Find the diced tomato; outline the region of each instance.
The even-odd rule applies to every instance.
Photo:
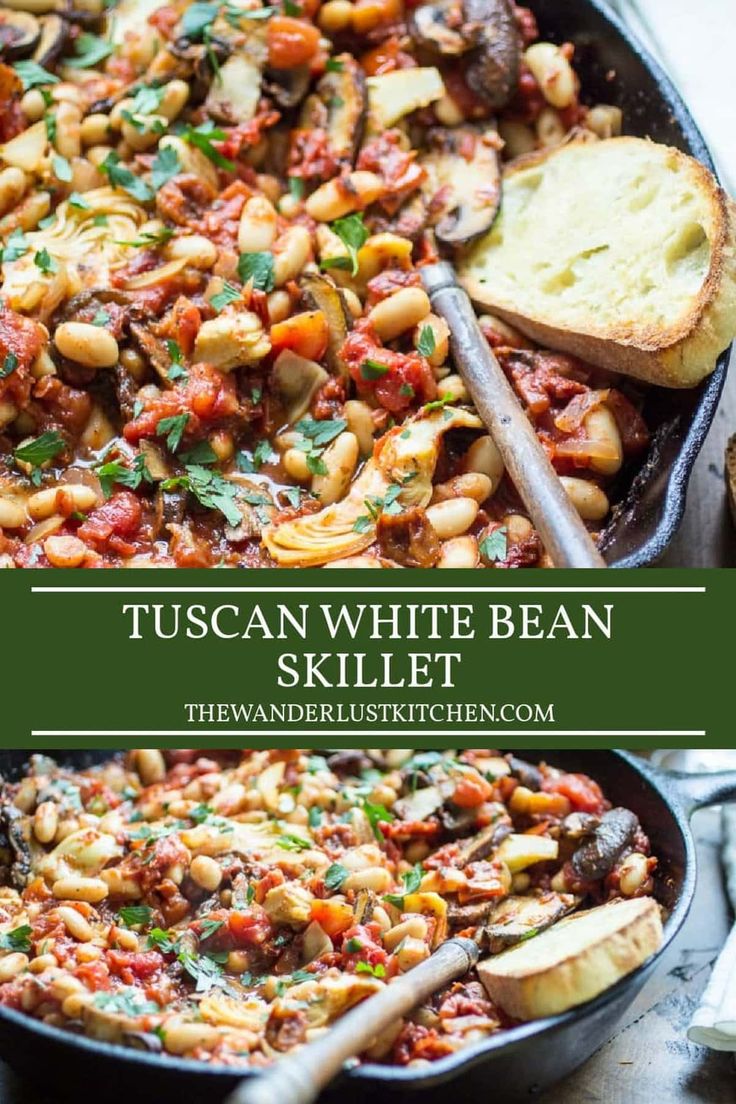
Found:
[[[393,35],[361,56],[360,62],[363,69],[368,76],[377,75],[405,68],[414,67],[418,64],[413,57],[401,49],[401,41],[398,36]]]
[[[252,905],[245,909],[230,912],[228,923],[229,933],[237,947],[249,947],[262,945],[269,939],[272,933],[271,923],[265,910],[260,905]]]
[[[595,781],[585,774],[570,773],[544,778],[541,789],[546,792],[561,793],[568,798],[574,810],[601,815],[609,806],[599,786]]]
[[[140,500],[129,491],[122,491],[115,494],[106,502],[91,512],[86,521],[82,523],[77,532],[80,539],[101,550],[110,545],[114,537],[130,538],[138,531],[142,520],[142,506]]]
[[[93,991],[106,990],[110,988],[110,978],[108,966],[102,959],[96,961],[83,964],[75,968],[73,972],[78,979],[83,982],[86,988]]]
[[[355,970],[359,962],[365,963],[374,968],[379,965],[385,967],[388,957],[388,953],[380,943],[380,927],[375,923],[369,923],[365,925],[354,925],[343,932],[341,947],[347,969]]]
[[[0,300],[0,399],[4,398],[14,402],[21,407],[28,401],[32,384],[30,373],[31,366],[41,350],[43,343],[42,333],[37,323],[20,315],[7,307]],[[9,370],[14,362],[16,367]]]
[[[164,38],[169,39],[173,38],[175,28],[179,22],[181,17],[181,11],[176,7],[172,5],[165,5],[156,9],[148,18],[148,23],[161,33]]]
[[[402,145],[404,135],[394,128],[370,140],[363,146],[357,162],[357,169],[370,171],[380,175],[386,184],[387,196],[380,201],[389,210],[397,209],[410,192],[418,188],[426,178],[427,172],[416,160],[418,155],[416,150],[405,150]]]
[[[291,69],[305,64],[310,61],[318,49],[320,34],[316,27],[299,19],[286,16],[274,16],[268,21],[267,36],[270,65],[277,69]]]
[[[181,295],[174,304],[172,309],[165,322],[160,329],[161,334],[175,341],[184,355],[189,356],[192,351],[196,337],[202,322],[201,314],[195,303]]]
[[[341,347],[340,354],[360,391],[367,393],[373,392],[379,403],[386,409],[393,413],[401,412],[413,404],[419,404],[436,399],[437,390],[432,371],[425,358],[416,353],[403,354],[381,347],[368,320],[360,320]],[[379,372],[385,366],[386,372]]]
[[[160,954],[156,951],[143,952],[139,953],[112,949],[107,951],[106,957],[111,973],[120,977],[127,985],[133,985],[137,981],[151,978],[162,969],[163,961]]]
[[[468,774],[461,775],[455,787],[452,799],[455,804],[463,808],[472,808],[481,804],[491,796],[492,786],[488,781],[478,774]]]
[[[334,939],[349,928],[353,921],[353,912],[351,907],[347,902],[331,899],[321,900],[317,899],[312,902],[311,911],[312,919],[318,923],[330,938]]]
[[[320,309],[297,314],[272,326],[270,330],[270,338],[273,350],[276,354],[284,349],[289,349],[309,360],[319,361],[324,355],[327,348],[329,333],[326,317]]]

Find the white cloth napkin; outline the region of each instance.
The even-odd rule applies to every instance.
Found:
[[[692,1042],[719,1050],[736,1052],[736,927],[735,925],[714,966],[709,983],[688,1029],[688,1037]],[[732,902],[736,901],[736,805],[722,807],[723,835],[722,858],[726,875],[728,895]]]

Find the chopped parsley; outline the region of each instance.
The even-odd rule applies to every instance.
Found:
[[[183,362],[181,349],[177,342],[169,338],[166,342],[167,351],[171,360],[172,366],[167,373],[169,380],[175,380],[179,378],[187,379],[187,374]]]
[[[17,355],[12,352],[8,352],[0,368],[0,379],[4,379],[10,376],[17,368],[19,363]]]
[[[97,326],[105,326],[110,320],[110,315],[103,309],[99,309],[91,320],[91,324]]]
[[[327,72],[341,72],[344,67],[344,63],[340,60],[336,58],[328,58],[326,62],[325,68]]]
[[[132,905],[120,908],[118,915],[121,921],[126,927],[130,927],[138,925],[147,925],[150,921],[153,914],[153,909],[146,905]]]
[[[13,68],[22,82],[24,91],[42,85],[58,83],[60,78],[49,72],[36,62],[28,60],[14,62]]]
[[[14,448],[14,457],[16,461],[28,464],[34,468],[38,468],[55,457],[66,448],[66,442],[57,431],[47,431],[38,437]]]
[[[360,370],[361,378],[368,381],[372,381],[381,378],[389,372],[389,366],[372,359],[367,359],[362,362]]]
[[[167,417],[162,419],[157,423],[156,436],[165,436],[167,448],[172,452],[176,452],[183,436],[189,419],[189,413],[183,413],[178,415]]]
[[[131,115],[142,115],[144,116],[154,114],[158,109],[162,101],[164,94],[164,89],[144,84],[138,87],[130,108]]]
[[[290,833],[286,833],[276,840],[276,845],[282,849],[289,851],[299,852],[308,849],[312,846],[311,842],[299,836]]]
[[[186,466],[186,474],[165,480],[161,484],[162,489],[166,490],[178,487],[182,487],[194,496],[203,507],[220,511],[231,526],[237,527],[243,519],[235,501],[237,488],[223,477],[201,465],[192,464]]]
[[[49,275],[58,271],[58,262],[49,254],[48,250],[44,247],[35,254],[33,259],[36,266],[44,275]]]
[[[356,973],[365,973],[377,978],[384,978],[386,975],[386,970],[384,965],[380,963],[373,965],[364,961],[360,961],[356,963],[355,970]]]
[[[424,872],[421,864],[417,863],[412,869],[401,876],[404,883],[404,894],[388,894],[384,896],[384,900],[400,909],[403,908],[404,900],[405,896],[415,893],[419,888]]]
[[[367,816],[375,837],[381,842],[384,838],[379,826],[380,822],[389,822],[395,819],[394,814],[382,804],[375,804],[364,800],[362,806],[363,810]]]
[[[139,453],[134,459],[132,468],[118,461],[113,461],[102,464],[96,471],[105,499],[109,498],[116,484],[135,490],[144,482],[149,483],[153,482],[153,478],[147,467],[144,453]]]
[[[112,150],[98,168],[106,175],[113,186],[121,188],[134,198],[143,203],[148,202],[154,198],[154,193],[143,180],[128,169],[120,165],[120,156]]]
[[[356,520],[353,527],[354,531],[361,533],[366,531],[377,522],[382,513],[393,515],[401,513],[401,507],[398,501],[402,486],[393,482],[388,487],[383,498],[376,496],[369,496],[363,500],[368,514],[360,515]]]
[[[350,937],[345,944],[344,949],[347,954],[359,954],[363,949],[363,943],[357,937]]]
[[[225,281],[221,291],[212,296],[210,300],[210,304],[217,313],[221,312],[225,307],[241,298],[241,291],[229,282]]]
[[[449,404],[451,404],[457,401],[456,397],[449,393],[446,393],[438,399],[427,403],[423,407],[423,412],[428,413],[443,409]]]
[[[176,149],[165,146],[159,149],[151,167],[151,184],[154,190],[158,191],[171,179],[181,171],[182,167]]]
[[[273,255],[269,252],[256,252],[252,253],[240,253],[237,269],[238,275],[244,284],[252,281],[254,288],[268,293],[274,289],[275,281]]]
[[[297,486],[282,489],[282,493],[292,507],[297,510],[301,504],[302,488]],[[312,825],[311,817],[313,813],[321,815],[320,810],[313,806],[310,810],[310,825]],[[318,818],[317,825],[320,822]]]
[[[299,17],[303,14],[303,10],[301,6],[293,0],[283,0],[283,11],[286,16]]]
[[[17,227],[9,236],[7,243],[0,253],[0,257],[4,263],[9,263],[14,261],[25,255],[28,250],[28,243],[21,227]]]
[[[288,181],[290,196],[299,202],[304,196],[305,187],[303,178],[295,176],[289,176]]]
[[[335,220],[330,227],[347,248],[351,274],[355,276],[358,271],[358,251],[365,243],[369,236],[369,230],[364,224],[362,214],[354,213]],[[344,267],[341,265],[333,265],[333,267]],[[340,260],[342,258],[333,258],[332,260]],[[327,261],[322,263],[326,265]]]
[[[201,150],[216,166],[228,171],[234,171],[235,167],[232,162],[225,158],[213,145],[213,141],[224,141],[228,137],[226,132],[216,127],[210,119],[198,126],[194,127],[190,125],[185,126],[181,132],[181,137],[190,144]]]
[[[54,174],[60,181],[67,183],[71,182],[72,178],[72,169],[69,161],[63,156],[57,154],[52,159],[52,166]]]
[[[201,926],[200,939],[205,940],[209,939],[217,931],[222,927],[224,922],[221,920],[212,920],[206,917],[202,922]]]
[[[167,242],[174,236],[174,230],[168,227],[164,227],[155,231],[144,231],[138,238],[130,240],[118,240],[115,244],[131,247],[154,247]]]
[[[308,824],[311,829],[318,828],[322,822],[322,810],[317,806],[312,805],[308,811]],[[333,864],[333,866],[340,865],[338,864]],[[329,874],[329,869],[327,873]]]
[[[500,562],[506,560],[508,549],[508,543],[507,538],[508,532],[507,527],[503,526],[494,530],[483,538],[479,544],[479,549],[482,556],[489,562]]]
[[[348,875],[348,871],[346,867],[337,862],[333,862],[325,872],[324,881],[325,888],[331,892],[338,890]]]
[[[435,352],[436,346],[435,336],[432,328],[428,325],[424,325],[421,329],[417,346],[417,350],[419,354],[425,357],[429,357]]]
[[[218,458],[208,441],[204,440],[198,442],[190,449],[180,454],[182,460],[185,464],[196,465],[209,465],[217,462]]]
[[[83,32],[74,40],[74,57],[64,59],[64,64],[70,68],[82,69],[95,67],[113,53],[114,49],[113,45],[108,41],[90,33]]]
[[[219,5],[214,3],[194,2],[185,11],[181,20],[181,31],[185,37],[193,41],[201,39],[205,30],[216,18],[218,11]]]
[[[83,195],[78,192],[74,191],[68,196],[68,202],[71,207],[82,210],[86,210],[90,209],[90,205],[84,197]]]
[[[30,937],[32,934],[32,928],[28,925],[23,925],[0,935],[0,947],[4,950],[28,953],[31,949],[31,944]]]
[[[111,992],[99,991],[94,995],[92,1002],[95,1007],[101,1010],[133,1017],[159,1012],[159,1005],[152,1001],[146,999],[142,991],[131,986],[125,986]]]
[[[322,475],[327,474],[327,469],[321,457],[325,447],[345,430],[347,423],[344,419],[335,419],[315,420],[311,416],[298,421],[294,428],[300,435],[295,447],[306,454],[306,461],[308,469],[312,474]]]

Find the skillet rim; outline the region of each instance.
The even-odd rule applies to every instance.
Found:
[[[347,1071],[337,1081],[343,1085],[353,1079],[378,1085],[394,1084],[411,1091],[420,1091],[448,1080],[457,1072],[469,1070],[497,1051],[515,1049],[533,1037],[561,1028],[575,1021],[582,1023],[590,1016],[614,1002],[635,979],[644,979],[679,932],[691,907],[695,889],[697,867],[694,844],[685,803],[675,781],[664,772],[659,772],[630,752],[619,749],[598,749],[624,762],[667,808],[679,833],[684,852],[682,884],[675,904],[664,924],[664,938],[659,949],[640,966],[594,999],[560,1014],[505,1030],[471,1047],[461,1049],[434,1062],[430,1068],[415,1069],[366,1063]],[[14,1027],[51,1042],[76,1048],[81,1058],[85,1053],[137,1065],[141,1071],[164,1074],[168,1071],[191,1075],[200,1081],[215,1084],[221,1081],[245,1080],[258,1075],[256,1070],[144,1052],[80,1035],[34,1020],[24,1013],[0,1005],[0,1022],[7,1020]]]

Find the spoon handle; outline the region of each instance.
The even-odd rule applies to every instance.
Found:
[[[474,941],[459,937],[444,942],[429,958],[409,972],[398,977],[373,996],[362,1002],[341,1018],[320,1038],[279,1061],[258,1075],[245,1079],[226,1100],[225,1104],[311,1104],[326,1085],[342,1070],[344,1063],[367,1049],[381,1032],[447,983],[462,975],[474,966],[478,958],[478,948]]]
[[[454,271],[448,262],[440,262],[421,268],[422,280],[433,307],[448,323],[454,361],[467,386],[476,408],[498,448],[515,486],[555,566],[559,568],[600,568],[606,566],[550,462],[535,432],[481,331],[468,296],[456,282]]]

